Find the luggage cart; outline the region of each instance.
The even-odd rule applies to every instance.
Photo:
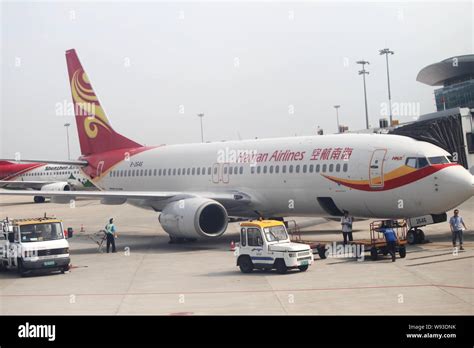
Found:
[[[95,242],[98,246],[98,250],[101,254],[103,251],[103,246],[107,238],[106,231],[102,229],[102,230],[99,231],[95,233],[88,235],[89,239],[90,239]]]
[[[391,226],[394,230],[397,236],[397,243],[394,251],[399,253],[400,258],[406,258],[406,246],[407,242],[406,238],[407,228],[407,224],[406,220],[378,220],[370,223],[370,239],[364,239],[352,241],[351,244],[354,244],[364,246],[364,250],[369,251],[372,260],[376,261],[381,253],[385,257],[389,252],[383,233],[378,230],[385,225],[389,221],[391,222]]]
[[[301,236],[301,232],[298,225],[295,220],[289,220],[285,222],[290,236],[290,241],[296,243],[300,243],[309,245],[313,252],[313,254],[318,254],[321,259],[326,259],[326,244],[330,244],[332,242],[323,242],[319,241],[303,240]]]

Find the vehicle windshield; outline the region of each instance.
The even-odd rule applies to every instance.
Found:
[[[268,242],[287,240],[288,239],[288,235],[284,226],[280,225],[277,226],[269,227],[264,228],[264,230],[265,236]]]
[[[56,240],[64,238],[63,232],[60,223],[56,222],[54,223],[46,223],[38,224],[24,225],[20,226],[21,242],[36,242]]]

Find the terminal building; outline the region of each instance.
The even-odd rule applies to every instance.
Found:
[[[474,108],[474,55],[462,55],[464,56],[452,57],[437,63],[429,65],[421,70],[418,74],[417,81],[432,86],[443,86],[434,91],[437,111],[455,108]]]
[[[421,115],[415,122],[390,129],[389,133],[408,136],[419,140],[426,141],[443,148],[452,154],[453,158],[467,169],[474,175],[474,123],[473,119],[474,111],[474,55],[464,55],[449,58],[437,63],[429,65],[421,70],[417,77],[417,81],[433,86],[443,86],[434,91],[437,111],[429,114]]]

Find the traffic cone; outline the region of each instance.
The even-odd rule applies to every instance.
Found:
[[[231,241],[230,246],[230,251],[235,251],[235,242],[233,241]]]

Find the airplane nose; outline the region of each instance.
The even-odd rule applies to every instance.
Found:
[[[442,192],[446,193],[448,197],[455,199],[456,196],[458,202],[455,204],[460,204],[474,195],[474,176],[462,166],[459,165],[446,168],[440,172],[441,185],[440,186]]]

